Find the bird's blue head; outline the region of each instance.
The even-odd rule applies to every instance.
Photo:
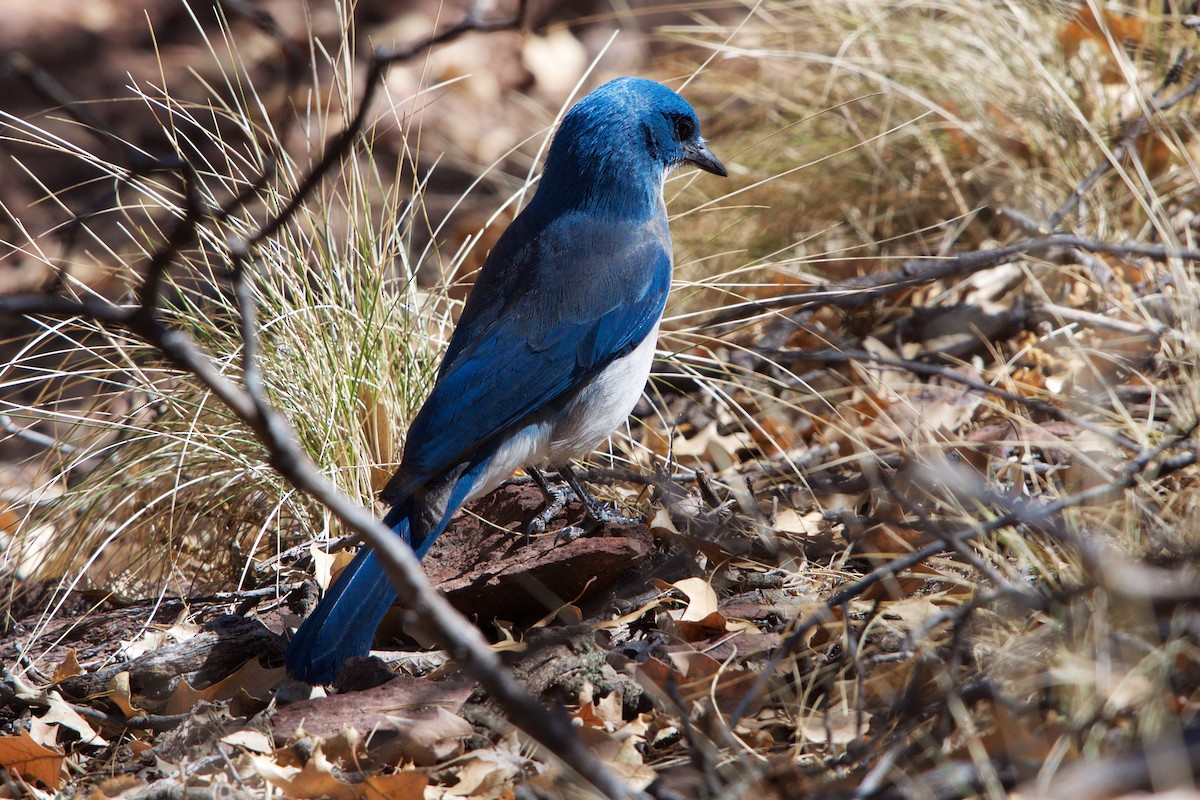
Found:
[[[579,101],[565,116],[551,145],[537,198],[564,210],[586,204],[591,211],[634,212],[660,204],[663,178],[670,169],[686,162],[720,176],[728,175],[724,166],[706,146],[695,110],[678,94],[658,82],[636,78],[620,78],[604,84]]]

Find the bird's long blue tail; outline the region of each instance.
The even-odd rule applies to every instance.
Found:
[[[336,580],[311,614],[302,623],[289,643],[284,657],[288,672],[295,678],[313,684],[328,684],[334,680],[347,658],[368,655],[377,628],[397,594],[373,550],[364,546]],[[492,455],[485,451],[456,479],[440,519],[428,532],[414,541],[412,535],[414,515],[418,513],[417,502],[412,496],[404,496],[384,518],[383,522],[412,547],[418,558],[423,558],[439,535],[444,531],[452,516],[487,470]]]
[[[311,684],[328,684],[334,680],[347,658],[368,655],[377,628],[397,594],[372,549],[364,546],[341,573],[311,615],[304,620],[288,645],[285,660],[288,671],[293,677]]]

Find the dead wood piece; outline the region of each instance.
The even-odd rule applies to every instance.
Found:
[[[59,687],[74,698],[84,698],[104,693],[113,677],[122,672],[130,672],[130,685],[134,695],[152,701],[165,700],[175,688],[180,678],[186,676],[193,686],[205,686],[230,674],[250,659],[259,656],[282,659],[283,645],[282,638],[269,630],[258,620],[223,615],[208,622],[199,634],[184,641],[167,645],[130,661],[123,662],[96,672],[68,678]]]
[[[603,697],[615,691],[621,694],[623,714],[630,718],[645,707],[646,697],[644,690],[635,680],[616,671],[608,662],[608,653],[596,643],[594,631],[588,626],[577,626],[567,630],[558,630],[528,639],[526,651],[511,668],[516,678],[534,694],[543,698],[553,698],[565,703],[576,703],[585,684],[592,684],[596,697]]]
[[[127,718],[114,714],[110,714],[82,705],[72,705],[73,709],[82,716],[94,723],[98,723],[120,731],[129,730],[148,730],[157,732],[171,730],[183,723],[189,718],[191,714],[149,715],[139,715]]]
[[[917,360],[925,358],[941,363],[957,363],[985,350],[991,342],[1003,340],[1015,335],[1026,327],[1028,318],[1024,304],[1018,299],[1013,308],[994,310],[968,303],[963,303],[948,307],[915,307],[910,314],[895,325],[895,337],[902,341],[918,342],[923,350]],[[892,341],[893,332],[886,330],[877,335],[881,341]]]
[[[471,727],[456,714],[474,690],[473,684],[459,680],[432,680],[401,675],[386,683],[363,691],[342,693],[293,703],[278,710],[272,720],[274,738],[279,747],[301,733],[327,740],[336,736],[346,727],[356,730],[367,744],[370,758],[386,764],[408,759],[426,767],[448,757],[472,731]]]

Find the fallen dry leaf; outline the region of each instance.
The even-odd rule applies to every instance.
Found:
[[[740,698],[744,693],[745,670],[741,668],[729,668],[722,670],[722,663],[706,653],[693,649],[691,645],[680,645],[668,652],[665,660],[653,657],[638,665],[634,676],[642,686],[662,697],[672,696],[676,693],[687,701],[715,695],[719,699]]]
[[[214,702],[231,701],[240,698],[256,701],[264,701],[286,676],[284,667],[274,668],[264,667],[257,658],[252,658],[236,671],[220,681],[202,689],[196,689],[185,680],[180,680],[168,701],[166,714],[184,713],[201,701]]]
[[[623,723],[623,699],[621,693],[617,691],[612,691],[598,701],[594,700],[594,685],[587,681],[579,693],[579,708],[571,714],[572,718],[584,726],[603,728],[611,731]]]
[[[792,508],[784,508],[779,511],[775,518],[773,527],[778,534],[798,534],[802,536],[809,536],[819,534],[828,524],[825,520],[823,512],[819,510],[813,510],[802,515],[796,510]]]
[[[10,772],[39,783],[49,789],[56,790],[61,787],[64,761],[64,754],[56,748],[45,747],[34,740],[28,731],[21,730],[17,736],[0,736],[0,765]]]
[[[259,776],[282,791],[288,797],[303,800],[326,798],[333,800],[353,800],[359,796],[354,786],[339,781],[332,773],[332,765],[318,746],[303,768],[280,765],[271,756],[251,755],[249,760]]]
[[[59,726],[45,722],[44,720],[36,718],[30,721],[29,735],[32,740],[45,747],[52,749],[58,748],[58,738]]]
[[[45,714],[40,718],[43,723],[57,725],[68,728],[78,735],[82,744],[91,746],[104,747],[108,746],[107,740],[103,737],[55,691],[50,691],[47,696],[49,700],[49,707]]]
[[[114,702],[122,711],[126,717],[145,715],[145,710],[133,703],[130,682],[130,675],[128,671],[121,671],[108,680],[106,696]]]
[[[62,662],[55,667],[51,683],[56,685],[69,678],[84,674],[78,662],[76,651],[73,647],[67,653]]]
[[[682,610],[671,611],[669,616],[673,622],[666,622],[667,627],[682,639],[689,641],[705,638],[713,632],[726,631],[727,621],[718,609],[719,600],[716,593],[708,582],[701,578],[694,577],[680,580],[671,585],[655,579],[656,587],[664,591],[675,589],[683,593],[688,600],[687,606]]]
[[[266,755],[272,753],[274,748],[268,735],[257,730],[244,729],[227,734],[219,739],[222,743],[243,748],[251,752]]]
[[[377,492],[382,490],[390,479],[393,470],[382,465],[397,463],[397,435],[395,419],[383,395],[368,381],[361,381],[358,388],[358,403],[360,423],[370,448],[370,477],[372,488]]]
[[[424,800],[428,783],[428,777],[423,771],[407,770],[390,774],[374,775],[367,776],[360,786],[363,790],[362,796],[370,800]]]
[[[839,704],[834,707],[814,712],[806,717],[799,725],[799,733],[807,742],[837,744],[844,745],[854,741],[866,733],[870,715],[858,711],[843,704]]]
[[[656,777],[656,772],[645,764],[637,745],[641,740],[640,736],[632,735],[618,737],[608,732],[594,728],[581,729],[581,737],[585,743],[590,746],[599,758],[604,762],[635,791],[641,791],[651,784]]]
[[[690,622],[702,622],[717,612],[718,604],[718,598],[716,593],[708,582],[698,576],[677,581],[673,586],[685,594],[688,599],[688,605],[684,613],[679,619]]]
[[[462,767],[456,774],[458,782],[433,797],[464,797],[473,800],[498,800],[509,795],[512,783],[524,774],[529,764],[528,760],[514,754],[498,750],[479,750],[466,755],[461,762]]]
[[[318,542],[314,541],[309,548],[309,554],[313,563],[313,571],[314,579],[322,591],[327,591],[332,579],[332,573],[335,557],[331,554],[324,551]]]
[[[170,642],[184,642],[200,633],[200,626],[188,620],[189,609],[185,607],[172,625],[165,629],[150,628],[143,631],[140,636],[132,640],[122,642],[119,651],[122,657],[129,660],[135,659],[145,654],[159,649]]]

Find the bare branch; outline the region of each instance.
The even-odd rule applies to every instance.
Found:
[[[34,316],[46,316],[60,318],[68,318],[77,317],[111,325],[122,326],[129,326],[140,307],[133,305],[117,305],[102,300],[90,299],[76,299],[41,293],[25,293],[21,294],[0,295],[0,313],[11,317]]]
[[[142,286],[138,294],[138,314],[149,316],[157,314],[162,285],[168,268],[183,247],[194,238],[195,233],[206,212],[205,203],[200,193],[198,177],[190,164],[184,162],[181,168],[185,198],[185,214],[174,227],[166,242],[157,249],[147,265]]]
[[[1200,75],[1195,78],[1175,96],[1161,103],[1156,100],[1167,88],[1178,80],[1181,70],[1173,67],[1151,100],[1150,108],[1132,121],[1125,123],[1125,133],[1120,140],[1076,187],[1071,194],[1046,222],[1046,230],[1056,231],[1068,214],[1076,208],[1083,198],[1103,177],[1114,169],[1116,165],[1136,143],[1148,125],[1152,114],[1165,111],[1200,90]],[[1178,61],[1176,67],[1181,66]]]
[[[855,308],[913,287],[951,278],[961,277],[1016,261],[1022,257],[1065,248],[1075,248],[1087,252],[1144,257],[1159,261],[1171,260],[1200,261],[1200,251],[1134,243],[1109,243],[1068,234],[1055,235],[1023,240],[1004,246],[946,257],[926,257],[906,260],[898,270],[828,284],[821,288],[729,305],[701,324],[701,328],[718,329],[741,323],[754,316],[783,308],[799,311],[824,306]]]
[[[372,57],[363,94],[349,123],[326,147],[320,159],[308,172],[283,208],[241,244],[240,248],[247,251],[273,235],[288,222],[332,167],[343,159],[350,150],[352,144],[363,131],[366,117],[391,65],[410,59],[439,45],[453,41],[468,32],[491,32],[516,29],[526,24],[527,0],[519,0],[518,8],[512,17],[491,21],[481,19],[481,6],[473,6],[459,23],[444,31],[434,34],[403,49],[381,48]]]

